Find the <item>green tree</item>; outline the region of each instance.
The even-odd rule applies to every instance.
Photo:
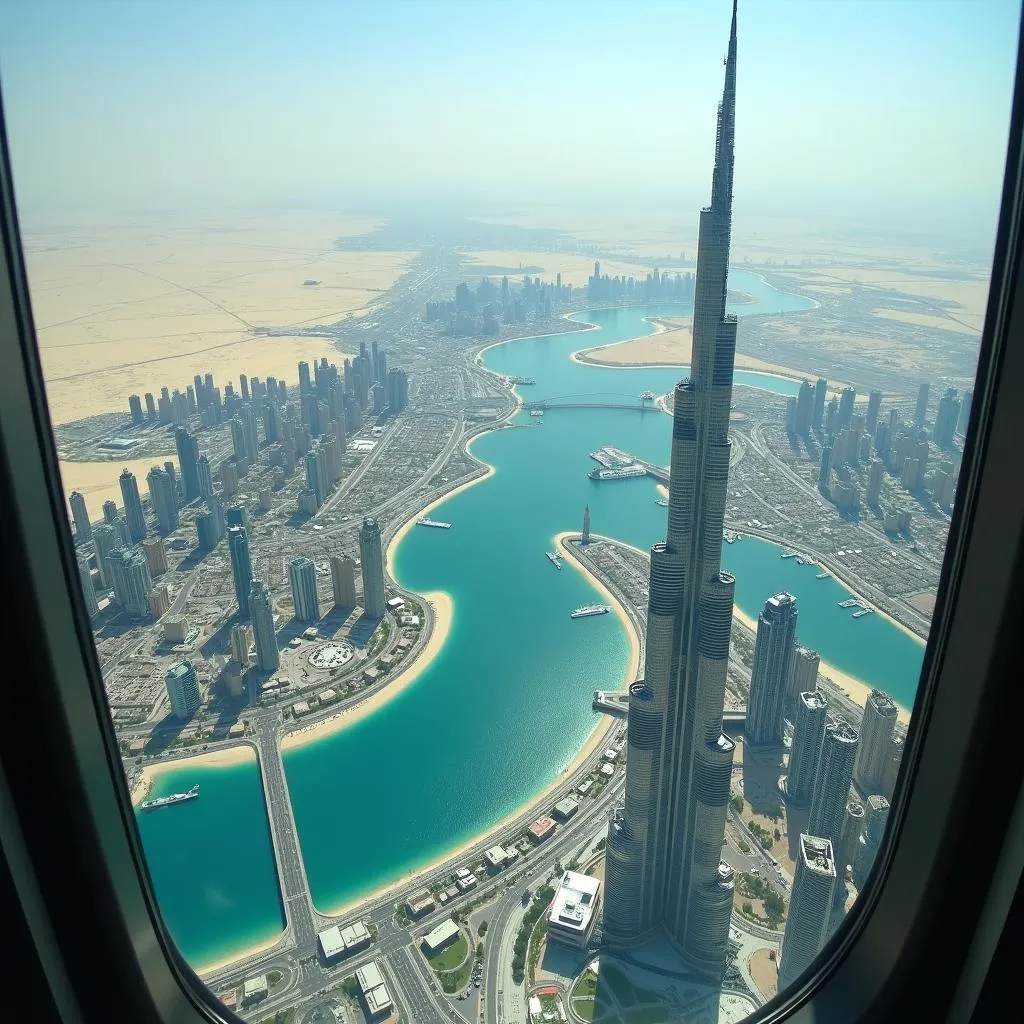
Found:
[[[743,797],[739,794],[734,794],[730,799],[730,805],[736,813],[742,813],[744,805]]]
[[[488,927],[488,920],[483,920],[479,925],[477,931],[478,936],[482,937],[486,934]]]
[[[742,911],[744,914],[751,915],[753,911],[752,903],[746,900],[742,905]]]
[[[741,839],[738,844],[739,850],[744,854],[749,854],[751,849],[751,848],[747,842]]]

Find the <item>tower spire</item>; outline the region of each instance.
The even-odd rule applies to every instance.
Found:
[[[719,106],[711,207],[718,212],[725,214],[731,218],[734,151],[737,38],[737,0],[733,0],[733,9],[730,36],[725,63],[725,78],[722,101]]]

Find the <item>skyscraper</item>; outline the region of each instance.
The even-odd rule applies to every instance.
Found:
[[[853,417],[856,398],[856,392],[853,387],[847,386],[840,393],[838,417],[836,425],[837,429],[841,429],[850,425]]]
[[[141,544],[152,578],[168,572],[168,566],[164,542],[160,537],[148,538]]]
[[[787,694],[787,699],[796,701],[801,693],[812,692],[818,688],[817,680],[820,663],[820,657],[818,653],[800,644],[795,644],[791,659]]]
[[[883,782],[892,752],[892,740],[897,718],[897,706],[889,696],[880,690],[872,689],[865,707],[861,725],[860,738],[854,769],[853,778],[859,789],[866,795],[881,793],[883,789]]]
[[[959,415],[955,431],[961,434],[966,434],[970,418],[970,414],[973,398],[973,391],[968,390],[963,392],[960,405]]]
[[[74,526],[75,536],[75,542],[80,544],[92,540],[92,528],[84,497],[78,490],[70,492],[70,504]]]
[[[847,869],[852,867],[857,853],[859,841],[863,831],[865,816],[865,806],[858,801],[851,800],[847,804],[839,851],[836,856],[837,875],[845,891],[845,876]]]
[[[863,888],[872,867],[885,832],[890,806],[886,798],[875,793],[866,800],[864,826],[858,842],[855,856],[852,864],[854,881],[859,890]]]
[[[126,467],[119,479],[131,542],[141,541],[145,537],[147,532],[141,499],[136,478]]]
[[[924,426],[926,420],[929,395],[929,386],[928,382],[922,382],[919,386],[915,409],[914,420],[914,425],[919,428]]]
[[[198,465],[199,457],[198,443],[188,430],[182,427],[177,427],[174,432],[180,470],[184,484],[184,493],[186,502],[190,502],[203,495],[201,490]],[[207,472],[209,468],[207,463]]]
[[[315,566],[312,560],[306,557],[299,557],[290,561],[289,576],[295,614],[295,618],[304,622],[317,622],[320,617]]]
[[[830,488],[830,483],[831,465],[833,453],[833,449],[831,445],[825,444],[822,449],[818,478],[818,486],[819,490],[827,494]]]
[[[778,987],[780,992],[798,978],[813,960],[824,944],[827,926],[832,907],[837,875],[833,852],[834,846],[828,839],[801,833],[799,841],[799,854],[785,931],[780,948]]]
[[[104,522],[115,527],[118,516],[118,511],[115,501],[108,500],[103,503],[102,508]]]
[[[249,596],[252,578],[252,572],[248,537],[245,528],[241,526],[233,526],[227,530],[230,560],[239,618],[249,619]]]
[[[198,709],[200,704],[200,696],[198,684],[198,678],[195,667],[189,659],[184,659],[171,665],[165,676],[165,683],[173,714],[176,718],[189,719]]]
[[[77,562],[81,587],[86,609],[91,619],[99,613],[97,597],[92,579],[92,575],[88,563],[88,558],[78,554]]]
[[[604,934],[611,944],[630,944],[661,928],[697,971],[720,978],[725,966],[734,889],[732,868],[721,862],[734,743],[721,732],[735,581],[720,565],[730,450],[728,431],[737,323],[725,310],[731,229],[736,65],[736,13],[734,4],[722,102],[719,110],[711,204],[700,213],[692,336],[691,376],[675,387],[667,535],[651,552],[645,681],[630,688],[628,724],[628,753],[624,801],[612,811],[607,846]]]
[[[806,379],[802,381],[797,399],[797,406],[795,414],[795,431],[798,435],[805,436],[809,433],[812,425],[815,393],[813,386]]]
[[[953,446],[953,439],[960,413],[960,401],[956,389],[948,387],[939,401],[934,428],[934,440],[937,445],[945,450],[951,450]]]
[[[230,643],[231,659],[244,670],[249,666],[249,654],[251,639],[251,630],[249,626],[243,623],[237,623],[232,627],[230,635]],[[250,611],[252,609],[250,600]]]
[[[150,616],[149,593],[152,589],[152,582],[146,559],[142,551],[135,548],[117,548],[107,557],[107,566],[109,570],[109,581],[114,591],[115,598],[127,615],[134,618],[144,618]]]
[[[242,407],[240,415],[244,430],[245,442],[245,452],[250,464],[255,465],[257,461],[259,452],[258,437],[258,420],[252,405],[247,403]]]
[[[826,725],[812,796],[808,827],[810,833],[831,840],[834,849],[840,843],[844,818],[851,782],[859,735],[846,722],[838,721]]]
[[[802,692],[798,697],[793,740],[789,760],[786,789],[789,800],[795,804],[805,803],[810,799],[818,767],[827,717],[827,701],[822,691]]]
[[[364,613],[371,618],[378,618],[384,615],[386,608],[386,596],[382,547],[380,529],[375,518],[364,518],[359,537]]]
[[[249,598],[253,633],[256,650],[256,664],[263,673],[276,671],[280,663],[279,652],[275,634],[272,604],[269,590],[265,582],[256,578],[252,582]]]
[[[877,428],[878,416],[883,395],[881,391],[873,390],[869,395],[867,411],[865,421],[865,430],[873,437]]]
[[[93,543],[96,565],[98,570],[101,583],[108,588],[112,586],[110,571],[107,562],[109,556],[119,544],[119,537],[116,527],[107,523],[97,526],[93,532]]]
[[[150,499],[150,503],[157,521],[158,532],[165,536],[178,528],[179,520],[173,485],[169,476],[164,470],[154,467],[147,476]]]
[[[590,541],[591,518],[590,513],[589,504],[585,506],[583,521],[583,527],[581,537],[581,542],[584,546],[589,545]]]
[[[214,491],[212,471],[206,454],[199,456],[196,463],[197,471],[197,483],[199,495],[205,499],[207,499],[213,495]]]
[[[355,565],[351,558],[334,555],[330,559],[334,604],[343,608],[354,608],[357,602],[355,576]]]
[[[745,731],[746,740],[753,746],[781,745],[783,705],[787,692],[797,617],[796,598],[784,592],[775,595],[767,600],[759,616],[753,658]]]
[[[140,396],[136,394],[129,395],[129,407],[133,425],[141,425],[144,421],[144,416]]]
[[[827,380],[823,378],[818,378],[815,385],[812,418],[812,424],[815,430],[822,430],[824,413],[827,394]]]

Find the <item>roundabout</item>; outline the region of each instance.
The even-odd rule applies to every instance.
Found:
[[[354,648],[350,643],[336,641],[323,644],[319,646],[309,654],[308,661],[316,669],[325,670],[338,668],[348,663],[354,655]]]

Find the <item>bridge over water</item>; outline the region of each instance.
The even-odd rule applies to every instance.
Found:
[[[528,411],[540,410],[545,411],[556,409],[618,409],[644,412],[661,410],[655,405],[653,392],[645,391],[640,396],[617,393],[593,393],[554,397],[536,401],[524,402],[523,408]]]

